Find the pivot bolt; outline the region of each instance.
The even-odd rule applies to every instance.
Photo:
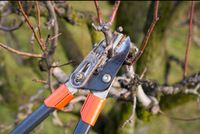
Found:
[[[102,81],[106,83],[107,83],[111,81],[111,76],[108,74],[104,74],[102,78]]]

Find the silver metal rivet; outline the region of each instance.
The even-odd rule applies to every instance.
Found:
[[[102,78],[102,80],[106,83],[110,82],[111,80],[111,76],[108,74],[104,74]]]

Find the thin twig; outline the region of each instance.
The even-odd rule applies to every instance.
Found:
[[[47,84],[47,81],[38,79],[33,78],[35,79],[33,79],[31,80],[38,83]]]
[[[36,7],[37,11],[38,25],[38,31],[40,39],[41,39],[41,35],[40,24],[40,10],[39,5],[37,0],[36,2]]]
[[[52,120],[53,124],[61,127],[64,127],[64,123],[63,123],[58,115],[56,110],[55,110],[52,115],[53,115],[53,119]]]
[[[7,46],[8,45],[3,45],[5,44],[0,43],[0,47],[4,48],[9,51],[16,54],[23,56],[37,58],[42,58],[42,55],[40,54],[35,54],[31,53],[23,52],[20,51]]]
[[[147,68],[145,67],[141,75],[140,74],[140,79],[144,79],[143,78],[145,75],[147,71]]]
[[[59,37],[62,33],[57,33],[59,34],[52,36],[54,37],[49,38],[49,42],[50,41],[54,39]]]
[[[132,113],[130,117],[125,121],[121,127],[124,128],[126,124],[127,125],[129,123],[130,123],[135,120],[135,115],[136,105],[137,101],[136,103],[137,99],[135,95],[133,95],[133,100],[132,104],[133,102],[132,109]]]
[[[100,25],[103,23],[102,19],[102,15],[101,11],[99,7],[98,1],[96,0],[94,0],[95,5],[97,12],[98,17],[98,21]]]
[[[188,64],[189,58],[189,54],[192,43],[192,31],[193,21],[194,7],[194,2],[193,0],[191,4],[190,15],[189,30],[188,38],[187,42],[187,46],[185,54],[185,58],[184,69],[183,77],[185,78],[187,74],[188,70]]]
[[[120,4],[120,0],[117,0],[115,3],[114,8],[113,6],[112,12],[110,16],[109,20],[108,24],[109,23],[111,26],[116,15],[118,8]]]
[[[132,64],[136,62],[134,61],[136,61],[140,58],[144,51],[146,47],[149,40],[150,36],[154,29],[155,25],[159,18],[158,17],[158,13],[159,1],[156,0],[155,3],[154,9],[153,20],[144,38],[141,45],[140,50],[138,54],[136,56],[132,61]]]
[[[70,61],[68,62],[63,64],[57,65],[52,65],[51,67],[53,68],[65,66],[70,64],[74,62],[75,61]]]
[[[43,44],[38,36],[38,35],[32,25],[29,19],[24,10],[20,1],[18,1],[18,4],[19,8],[23,15],[28,25],[34,34],[34,36],[36,39],[42,51],[46,50],[45,49]]]

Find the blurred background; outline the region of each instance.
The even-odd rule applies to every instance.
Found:
[[[37,108],[50,93],[48,89],[45,89],[43,83],[36,82],[33,80],[46,80],[48,73],[40,71],[38,65],[39,59],[23,57],[12,53],[0,47],[0,133],[7,133],[12,129],[14,124],[24,119],[31,111],[27,111],[27,107],[31,107],[32,111]],[[165,78],[166,64],[169,57],[175,57],[181,61],[184,61],[187,42],[187,38],[189,29],[189,13],[191,1],[161,1],[159,7],[158,13],[159,19],[151,36],[147,47],[143,55],[135,65],[136,71],[139,75],[147,67],[147,72],[145,78],[157,81],[161,84],[166,84]],[[103,34],[97,32],[92,29],[91,25],[96,15],[96,10],[93,1],[69,1],[58,3],[60,7],[67,8],[63,16],[58,16],[59,33],[63,33],[58,38],[58,43],[54,57],[54,59],[60,63],[65,63],[74,59],[75,63],[62,67],[66,74],[70,74],[79,62],[89,53],[92,48],[94,43],[99,41],[103,38]],[[120,127],[123,123],[131,115],[131,104],[118,101],[113,98],[108,98],[104,109],[94,128],[89,132],[92,134],[98,133],[105,134],[119,133],[128,134],[190,134],[188,133],[198,134],[200,130],[200,120],[187,122],[173,120],[161,115],[151,115],[143,109],[137,110],[137,118],[134,127],[131,123],[123,128]],[[122,1],[117,14],[113,27],[115,30],[118,26],[122,26],[125,34],[130,36],[132,41],[139,47],[146,32],[152,20],[153,9],[154,3],[150,1]],[[41,53],[36,41],[34,40],[32,32],[25,23],[15,30],[9,31],[3,30],[3,26],[12,26],[16,23],[17,24],[22,17],[19,13],[19,10],[16,2],[10,2],[2,1],[0,4],[0,42],[21,51],[37,53]],[[162,96],[160,106],[165,112],[173,116],[184,117],[192,117],[200,115],[200,105],[197,101],[196,97],[188,95],[176,95],[172,96]],[[53,134],[72,133],[75,126],[79,118],[79,111],[81,107],[81,102],[73,107],[73,112],[57,112],[57,116],[61,119],[61,123],[52,116],[48,118],[31,133],[44,134]],[[193,40],[189,58],[189,71],[188,75],[198,72],[200,68],[200,2],[195,1],[195,5],[193,23]],[[168,83],[172,84],[182,80],[183,71],[181,66],[172,61],[168,79]],[[47,25],[48,20],[48,16],[43,2],[39,2],[41,13],[41,31],[42,37],[46,38],[48,34],[52,34]],[[37,20],[36,11],[34,7],[35,2],[23,2],[25,11],[30,10],[29,18],[35,28],[37,25]],[[99,1],[100,6],[104,20],[108,20],[108,17],[112,9],[114,2],[106,1]],[[36,100],[32,97],[36,94],[39,94]],[[31,101],[31,105],[27,105]],[[26,109],[22,107],[26,105]]]

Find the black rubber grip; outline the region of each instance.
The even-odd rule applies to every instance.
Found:
[[[23,121],[13,130],[9,133],[12,134],[27,134],[32,130],[45,119],[49,116],[49,114],[53,112],[55,110],[52,108],[50,108],[46,106],[44,104],[42,105],[35,111],[31,114]]]
[[[84,122],[80,119],[74,131],[74,134],[87,134],[89,131],[91,126],[88,124]]]

